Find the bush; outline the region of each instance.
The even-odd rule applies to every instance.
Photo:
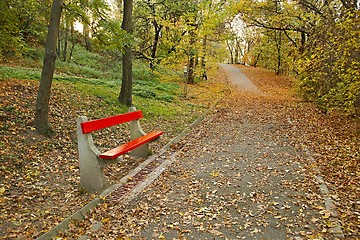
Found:
[[[335,20],[328,19],[324,20],[316,29],[314,38],[309,42],[316,47],[310,50],[313,54],[299,61],[301,81],[300,86],[300,92],[306,99],[317,102],[323,110],[327,111],[340,110],[352,115],[356,113],[356,102],[360,95],[360,42],[357,40],[360,39],[360,22],[356,13],[348,12],[341,17]]]

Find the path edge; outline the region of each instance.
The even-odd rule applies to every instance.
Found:
[[[342,229],[342,223],[339,217],[339,215],[335,205],[335,203],[332,199],[327,184],[321,175],[321,173],[317,166],[316,165],[312,167],[313,169],[316,173],[314,176],[316,182],[318,186],[319,192],[323,199],[325,207],[325,210],[330,213],[330,217],[328,218],[329,226],[329,231],[332,235],[335,240],[338,239],[345,239],[345,237],[344,233]],[[308,158],[311,162],[316,163],[315,159],[314,158],[308,148],[305,148],[304,151]]]

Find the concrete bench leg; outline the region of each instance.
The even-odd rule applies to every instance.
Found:
[[[95,146],[91,134],[83,134],[80,124],[83,122],[88,121],[87,117],[82,116],[77,119],[77,125],[78,147],[79,158],[80,176],[80,183],[86,190],[91,191],[99,191],[104,189],[106,184],[106,180],[103,171],[104,165],[99,161],[97,156],[101,153]]]
[[[133,140],[142,136],[143,136],[147,134],[142,130],[139,120],[135,120],[130,122],[130,136],[131,140]],[[152,152],[149,144],[147,143],[146,143],[135,149],[130,152],[130,155],[137,157],[146,158],[150,155],[152,154]],[[133,112],[137,110],[136,109],[135,107],[130,107],[129,110],[129,112]]]

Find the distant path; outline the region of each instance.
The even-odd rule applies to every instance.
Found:
[[[233,83],[241,89],[246,91],[259,94],[263,94],[251,81],[245,74],[243,74],[239,68],[235,66],[228,64],[219,64],[225,71],[227,75],[229,81]]]

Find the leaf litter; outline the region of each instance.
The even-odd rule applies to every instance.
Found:
[[[214,111],[177,146],[178,151],[177,162],[173,165],[138,198],[128,206],[124,206],[119,202],[107,202],[97,208],[81,223],[73,222],[68,232],[62,234],[59,238],[76,238],[85,234],[92,239],[196,239],[200,236],[204,238],[246,239],[250,237],[269,236],[277,231],[282,233],[284,238],[305,239],[330,239],[328,216],[314,178],[317,173],[313,167],[317,166],[328,184],[343,225],[343,230],[347,238],[356,238],[359,233],[359,169],[358,165],[359,143],[358,119],[342,118],[336,115],[325,115],[308,103],[303,103],[288,93],[291,79],[276,78],[264,70],[242,67],[243,71],[269,96],[259,97],[230,90],[227,96]],[[48,181],[35,166],[19,173],[9,176],[26,183],[10,183],[16,186],[13,191],[18,194],[11,201],[32,199],[29,195],[22,196],[23,188],[37,186],[32,179],[45,183],[37,187],[43,195],[44,203],[53,192],[67,192],[71,195],[71,191],[52,184],[50,188],[45,186]],[[36,207],[28,200],[25,205],[15,204],[3,211],[10,220],[23,219],[28,223],[18,222],[19,226],[25,226],[21,231],[30,235],[53,221],[47,213],[48,209],[41,206],[42,215],[35,215],[41,220],[30,223],[32,217],[24,208],[31,209],[32,214],[37,214]],[[90,197],[78,198],[72,209],[71,201],[77,193],[73,193],[68,199],[56,203],[66,213],[76,208],[76,203],[87,201]],[[61,174],[52,163],[44,167],[53,179],[61,182]],[[70,184],[76,184],[78,172],[76,167],[70,171],[75,179],[70,179]],[[308,148],[315,157],[315,161],[311,162],[303,150]],[[14,159],[13,163],[23,167],[25,162]],[[7,185],[3,184],[4,191],[6,200]],[[14,229],[12,237],[19,233]],[[101,228],[93,227],[100,222]],[[37,192],[34,196],[42,198]]]
[[[51,138],[42,137],[37,135],[32,125],[38,83],[34,81],[10,79],[0,82],[1,96],[0,129],[1,163],[0,202],[1,206],[0,227],[0,239],[24,239],[35,238],[57,225],[64,219],[96,197],[97,194],[88,193],[79,186],[79,170],[77,156],[76,117],[83,115],[87,116],[91,119],[100,118],[118,113],[114,109],[110,109],[103,100],[77,91],[71,84],[59,83],[54,82],[50,106],[50,119],[54,134]],[[163,146],[186,126],[186,122],[192,119],[194,114],[199,114],[204,108],[193,108],[189,113],[182,111],[180,116],[170,121],[160,117],[154,122],[143,120],[142,126],[146,132],[156,128],[165,130],[166,134],[158,141],[152,144],[155,152]],[[127,139],[129,135],[127,126],[124,124],[95,133],[94,139],[99,149],[114,147]],[[121,163],[105,168],[105,173],[110,185],[116,183],[131,170],[138,166],[143,160],[135,159],[126,155]],[[188,99],[189,104],[202,106],[204,102],[208,103],[209,99]],[[192,91],[203,91],[204,85]],[[218,97],[217,93],[212,97]],[[217,82],[213,87],[217,87]]]

